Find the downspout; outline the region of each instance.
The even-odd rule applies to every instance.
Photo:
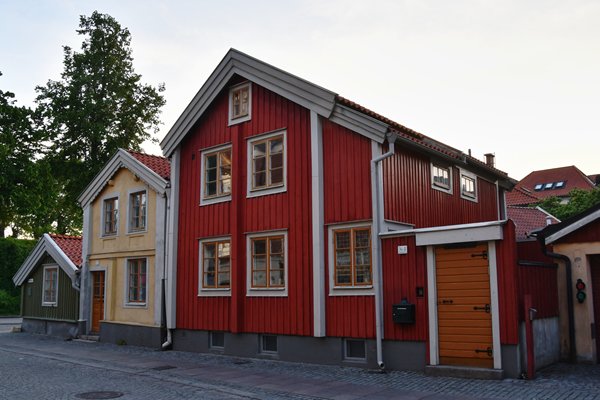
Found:
[[[164,230],[164,245],[163,260],[162,283],[161,287],[162,293],[162,312],[164,320],[163,321],[164,325],[167,329],[167,337],[165,342],[161,346],[161,350],[166,350],[171,348],[172,344],[172,331],[168,327],[168,323],[167,325],[168,318],[167,314],[169,311],[166,305],[166,300],[167,292],[166,287],[167,281],[166,277],[167,273],[168,251],[167,239],[168,237],[168,217],[170,205],[170,196],[167,195],[170,185],[168,185],[165,194],[166,198],[165,201]]]
[[[373,215],[373,230],[375,239],[372,244],[375,257],[375,267],[373,270],[373,279],[375,295],[375,317],[377,364],[380,369],[384,371],[384,366],[382,350],[383,326],[383,306],[382,302],[383,298],[382,287],[382,257],[380,244],[381,240],[379,236],[383,222],[384,215],[383,214],[383,186],[380,181],[379,163],[385,159],[390,157],[394,154],[395,150],[394,146],[397,135],[394,133],[389,133],[385,136],[389,146],[388,152],[376,157],[371,160],[372,199]]]
[[[572,273],[572,267],[570,258],[566,255],[548,251],[545,242],[545,238],[534,234],[531,235],[536,237],[542,248],[543,254],[549,257],[563,261],[565,264],[566,277],[567,295],[568,319],[569,347],[569,362],[573,363],[576,362],[576,346],[575,333],[574,310],[573,294]]]

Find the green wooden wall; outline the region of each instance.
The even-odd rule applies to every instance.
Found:
[[[42,306],[43,286],[43,264],[51,264],[55,262],[51,257],[47,256],[33,271],[22,286],[22,316],[25,317],[75,322],[78,320],[79,308],[79,292],[72,287],[72,281],[59,266],[57,306]],[[32,278],[33,282],[29,283]]]

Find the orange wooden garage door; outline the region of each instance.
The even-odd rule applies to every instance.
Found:
[[[493,368],[492,339],[492,332],[488,251],[487,243],[466,247],[456,247],[452,248],[442,247],[436,248],[436,277],[438,308],[439,362],[443,365],[469,366],[487,368]]]

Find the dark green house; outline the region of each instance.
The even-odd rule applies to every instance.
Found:
[[[41,333],[56,336],[75,337],[78,333],[79,301],[80,297],[79,286],[79,277],[82,253],[82,237],[44,234],[14,276],[13,281],[17,287],[21,287],[21,314],[23,318],[22,330],[34,333]]]

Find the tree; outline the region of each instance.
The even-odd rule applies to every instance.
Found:
[[[48,180],[41,179],[48,171],[40,159],[43,137],[40,132],[34,128],[32,118],[32,110],[26,107],[17,106],[14,93],[0,90],[0,237],[4,237],[4,229],[11,226],[14,238],[22,232],[32,232],[32,226],[38,225],[38,213],[48,201],[45,196],[51,191],[48,187]]]
[[[158,132],[160,108],[166,103],[161,93],[165,89],[162,84],[155,87],[141,83],[141,75],[134,73],[130,32],[124,28],[111,16],[94,11],[90,17],[81,16],[78,33],[85,37],[79,53],[64,45],[64,70],[59,81],[49,80],[46,85],[37,87],[37,110],[43,128],[48,134],[51,143],[48,162],[54,172],[60,192],[57,208],[62,211],[56,220],[58,233],[76,233],[81,226],[81,210],[76,202],[77,197],[119,147],[137,150],[145,140],[156,141],[150,132]]]
[[[575,189],[569,192],[569,202],[563,205],[558,197],[550,197],[541,201],[538,205],[560,220],[563,220],[580,213],[595,205],[600,203],[600,188],[597,187],[591,190]]]

